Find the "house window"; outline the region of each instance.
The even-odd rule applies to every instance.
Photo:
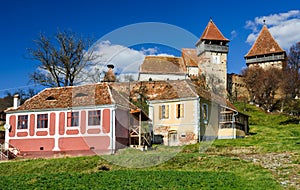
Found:
[[[48,114],[38,114],[37,117],[37,128],[48,128]]]
[[[20,129],[28,129],[28,115],[19,115],[18,118],[18,124],[17,128]]]
[[[202,104],[202,119],[207,121],[208,119],[208,105],[206,104]]]
[[[79,113],[78,111],[76,112],[68,112],[67,115],[67,125],[68,127],[72,127],[79,126]]]
[[[176,118],[183,118],[184,116],[184,105],[182,104],[176,104]]]
[[[169,117],[169,105],[162,105],[160,106],[159,107],[159,118],[162,119],[168,119]]]
[[[100,125],[101,115],[101,111],[99,110],[95,110],[93,111],[89,111],[88,114],[88,124],[89,126]]]

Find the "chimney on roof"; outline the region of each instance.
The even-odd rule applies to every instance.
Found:
[[[15,94],[13,98],[13,108],[16,109],[20,106],[20,98],[19,94]]]
[[[113,70],[114,66],[115,65],[110,64],[108,66],[107,64],[108,70],[105,74],[104,79],[103,81],[106,82],[115,82],[116,80],[116,78]]]

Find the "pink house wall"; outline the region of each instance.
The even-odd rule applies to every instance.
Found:
[[[100,127],[87,127],[87,110],[82,110],[80,114],[80,127],[66,127],[66,116],[67,111],[57,112],[48,112],[48,128],[40,129],[36,128],[36,113],[28,113],[28,129],[17,129],[17,122],[18,114],[10,114],[9,118],[9,122],[11,126],[11,129],[9,133],[9,143],[10,143],[22,151],[53,151],[55,147],[58,147],[60,151],[87,150],[99,150],[108,151],[110,148],[115,149],[114,147],[111,147],[111,123],[113,123],[111,120],[111,109],[106,108],[101,110],[102,114],[101,120],[102,122]],[[117,119],[116,130],[117,141],[127,144],[128,138],[128,110],[117,110],[116,113],[117,117],[112,119]],[[56,143],[56,138],[57,140],[57,146]]]

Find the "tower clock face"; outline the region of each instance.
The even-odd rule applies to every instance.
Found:
[[[212,58],[212,63],[217,64],[221,63],[220,62],[220,56],[218,55],[213,55]]]

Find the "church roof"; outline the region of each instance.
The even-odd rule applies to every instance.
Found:
[[[178,57],[160,56],[146,56],[140,68],[140,73],[165,74],[185,74],[185,70],[186,70],[182,57]]]
[[[275,40],[269,31],[266,25],[264,25],[257,38],[255,42],[249,51],[245,56],[245,58],[259,55],[263,55],[277,53],[281,53],[285,52],[279,45]]]
[[[196,44],[196,45],[200,43],[201,41],[206,40],[211,40],[224,41],[229,42],[229,40],[223,36],[223,35],[218,28],[211,19],[207,25],[203,33],[202,34],[202,35]]]

